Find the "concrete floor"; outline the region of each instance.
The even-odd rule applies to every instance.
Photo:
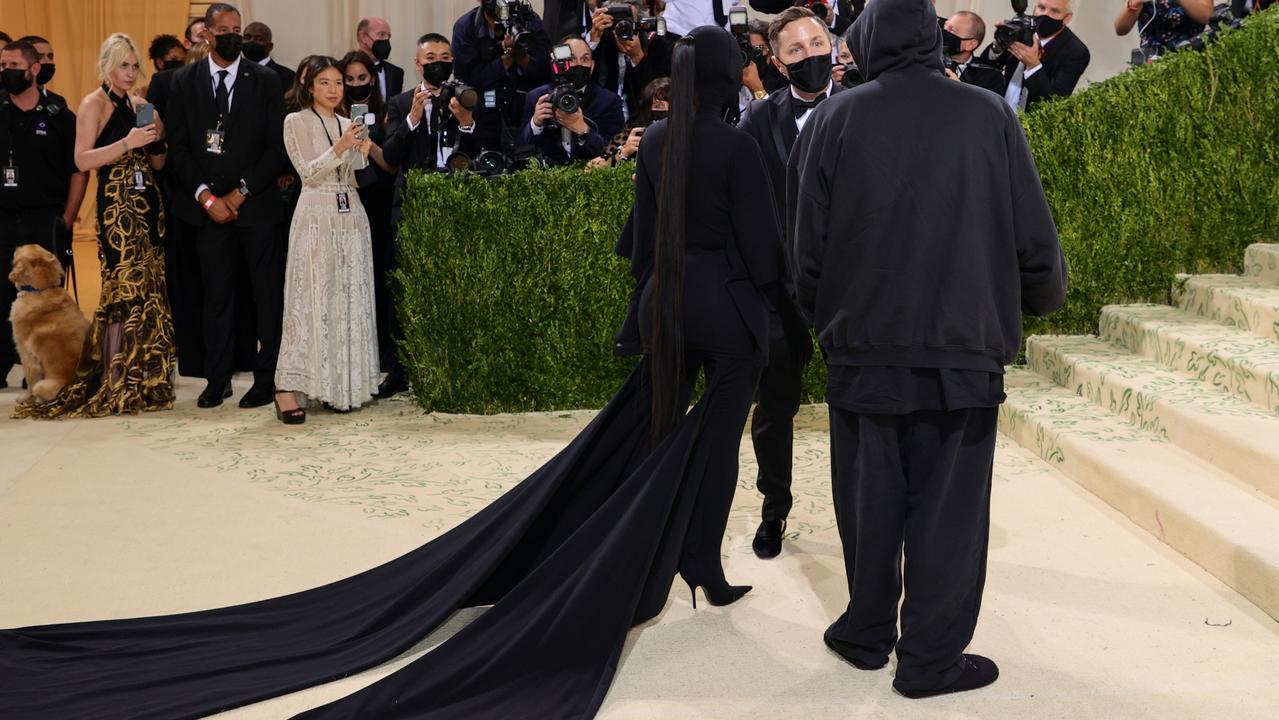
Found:
[[[891,693],[892,670],[857,672],[824,649],[820,633],[847,601],[839,543],[830,509],[828,449],[824,407],[805,407],[797,423],[795,508],[788,547],[779,559],[760,562],[748,550],[758,514],[749,441],[743,444],[741,481],[724,548],[729,580],[756,586],[746,599],[729,608],[692,607],[678,585],[663,615],[630,634],[626,653],[600,717],[609,720],[664,717],[710,719],[757,718],[1273,718],[1279,715],[1279,623],[1029,453],[1002,439],[996,467],[989,574],[981,623],[971,649],[999,661],[1002,679],[982,692],[911,702]],[[0,393],[0,627],[176,612],[256,600],[322,584],[376,565],[437,536],[513,485],[570,439],[591,416],[583,412],[490,417],[424,416],[407,400],[390,401],[347,416],[316,414],[302,428],[284,428],[269,409],[197,411],[193,401],[203,383],[183,381],[177,410],[135,417],[57,422],[7,420],[18,390]],[[232,720],[278,719],[344,695],[391,672],[417,656],[411,653],[370,672],[219,716]],[[423,653],[471,617],[464,612],[416,648]]]

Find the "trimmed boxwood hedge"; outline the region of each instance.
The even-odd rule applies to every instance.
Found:
[[[1099,307],[1116,302],[1165,302],[1174,272],[1237,272],[1246,244],[1279,236],[1279,11],[1266,11],[1239,30],[1225,33],[1205,52],[1183,52],[1116,77],[1065,100],[1044,104],[1027,114],[1025,123],[1072,272],[1068,305],[1051,318],[1026,320],[1027,333],[1086,333],[1094,331]],[[400,229],[399,311],[405,336],[399,347],[419,404],[428,411],[488,413],[599,407],[609,399],[636,361],[611,356],[612,336],[624,314],[632,283],[625,263],[611,251],[632,203],[630,167],[588,172],[575,168],[528,171],[497,179],[411,174],[405,196],[405,218]],[[815,362],[805,382],[810,401],[822,398],[824,369]]]

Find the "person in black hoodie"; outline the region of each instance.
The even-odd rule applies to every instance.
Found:
[[[911,699],[975,688],[995,682],[998,667],[985,657],[962,654],[975,630],[985,578],[991,479],[1004,367],[1015,360],[1021,343],[1021,313],[1047,315],[1065,303],[1067,268],[1035,164],[1016,114],[994,93],[948,79],[942,73],[940,31],[931,0],[874,0],[849,33],[852,49],[867,82],[821,104],[806,124],[788,165],[788,223],[800,305],[812,320],[827,358],[834,497],[852,602],[824,634],[827,646],[861,670],[883,668],[895,646],[899,662],[893,688]],[[897,635],[898,607],[903,585],[903,548],[906,592]]]

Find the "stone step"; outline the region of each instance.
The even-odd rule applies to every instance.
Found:
[[[1152,305],[1105,306],[1101,311],[1100,334],[1103,339],[1117,344],[1130,352],[1150,358],[1166,367],[1185,373],[1208,385],[1260,406],[1269,412],[1279,415],[1279,343],[1171,307]]]
[[[1162,438],[1116,419],[1083,398],[1030,371],[1013,368],[1006,377],[1007,400],[1000,413],[1000,430],[1127,516],[1131,520],[1226,583],[1274,618],[1279,620],[1279,502],[1257,490],[1248,490],[1237,480]]]
[[[1257,336],[1271,340],[1279,340],[1279,284],[1266,284],[1253,277],[1230,275],[1178,275],[1173,287],[1174,305],[1192,314],[1250,332]]]
[[[1261,282],[1271,285],[1279,285],[1279,244],[1252,244],[1245,251],[1245,274]]]
[[[1163,367],[1148,358],[1131,354],[1115,345],[1096,338],[1071,336],[1033,336],[1027,340],[1027,365],[1031,370],[1138,428],[1166,440],[1237,478],[1248,487],[1258,489],[1279,500],[1279,418],[1251,403],[1207,387],[1192,378]]]

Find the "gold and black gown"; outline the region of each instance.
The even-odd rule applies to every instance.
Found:
[[[84,346],[77,376],[52,401],[19,404],[12,415],[16,418],[94,417],[171,408],[174,400],[173,376],[176,364],[172,321],[165,282],[163,245],[165,218],[158,187],[145,149],[137,148],[98,170],[97,209],[102,286],[99,306],[95,313]],[[106,147],[123,139],[134,126],[134,113],[127,99],[118,97],[104,87],[115,108],[94,147]]]

